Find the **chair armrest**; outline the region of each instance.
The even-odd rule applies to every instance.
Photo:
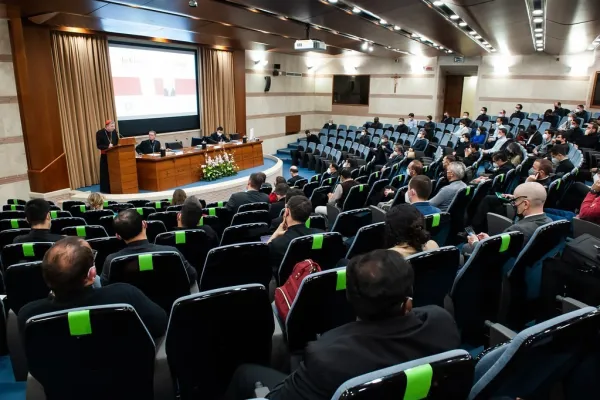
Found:
[[[589,305],[569,297],[563,297],[557,294],[556,299],[557,301],[561,302],[562,307],[561,308],[563,314],[569,313],[569,312],[573,311],[587,307],[589,307]]]
[[[157,349],[155,358],[154,381],[154,399],[168,399],[170,400],[175,399],[175,391],[170,369],[168,364],[166,352],[166,336],[156,339],[156,347]]]
[[[490,339],[489,346],[491,347],[505,342],[513,339],[517,334],[517,333],[502,325],[497,323],[494,323],[490,321],[485,321],[485,325],[490,328]]]

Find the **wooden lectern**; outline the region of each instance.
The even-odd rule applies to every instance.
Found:
[[[118,145],[108,149],[107,154],[111,194],[121,194],[138,193],[138,183],[135,153],[136,142],[135,138],[120,138]]]

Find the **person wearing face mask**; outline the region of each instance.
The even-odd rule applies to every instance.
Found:
[[[514,119],[512,118],[517,118],[520,120],[524,119],[525,118],[525,114],[522,111],[522,104],[516,104],[515,108],[515,112],[511,115],[510,120]]]
[[[322,129],[332,130],[337,128],[337,126],[333,121],[331,118],[327,123],[325,123]]]
[[[377,208],[378,207],[387,211],[391,208],[395,197],[396,189],[392,186],[386,186],[383,191],[381,199],[382,201],[377,204]],[[418,160],[413,160],[408,164],[407,169],[407,181],[409,182],[415,177],[423,175],[424,168],[422,162]],[[427,198],[430,197],[428,193]]]
[[[577,105],[575,116],[576,118],[580,118],[584,120],[585,123],[586,121],[587,115],[584,105]]]
[[[552,137],[555,131],[548,129],[544,132],[542,139],[542,142],[533,149],[532,153],[537,156],[545,156],[553,145],[552,141]]]
[[[486,122],[489,120],[489,116],[487,114],[487,107],[481,107],[480,114],[477,118],[477,120],[484,122]]]
[[[431,140],[433,137],[435,131],[436,125],[434,121],[433,123],[433,118],[430,114],[426,117],[426,121],[423,128],[425,129],[427,135],[427,139]]]
[[[232,217],[237,211],[240,205],[259,202],[265,203],[269,203],[269,197],[267,194],[260,192],[260,189],[265,180],[261,173],[252,173],[249,178],[246,187],[246,191],[243,192],[233,193],[228,200],[226,207],[231,215]]]
[[[453,132],[453,135],[460,137],[465,134],[466,134],[470,135],[470,129],[467,125],[467,122],[463,119],[461,119],[459,123],[459,128],[457,131]]]
[[[558,101],[554,103],[554,109],[553,113],[559,117],[560,118],[562,118],[565,114],[565,110],[566,109],[562,108],[561,102],[558,102]]]
[[[367,130],[363,128],[363,129],[361,132],[359,140],[359,144],[361,144],[367,147],[369,146],[371,139],[369,135],[367,134]]]
[[[219,126],[216,131],[211,134],[208,139],[208,143],[215,144],[221,143],[224,142],[229,142],[230,140],[224,133],[223,127]]]
[[[412,152],[416,151],[423,152],[425,151],[427,147],[428,141],[426,138],[426,133],[425,129],[421,129],[418,134],[417,140],[414,142],[412,148],[408,151]]]
[[[465,155],[464,157],[461,161],[466,165],[464,166],[469,167],[479,160],[480,156],[480,151],[479,153],[480,148],[479,145],[471,142],[468,147],[467,146],[464,153]]]
[[[471,142],[480,145],[484,145],[486,137],[486,128],[482,126],[478,127],[477,127],[475,135],[470,139]]]
[[[505,152],[507,156],[510,163],[511,164],[515,167],[516,167],[520,164],[521,164],[523,157],[521,148],[518,144],[513,142],[508,144],[504,152]]]
[[[533,128],[531,129],[528,128],[527,135],[529,135],[525,141],[523,143],[527,150],[530,152],[537,146],[541,144],[543,141],[543,135],[539,132],[535,126],[531,125],[529,126]]]
[[[471,127],[471,126],[473,122],[470,118],[470,113],[466,111],[463,113],[462,119],[465,120],[466,126]]]
[[[432,190],[432,186],[431,179],[424,175],[417,175],[408,182],[408,189],[405,194],[405,203],[411,204],[425,216],[442,212],[438,208],[430,205],[428,199]]]
[[[580,219],[595,223],[600,225],[600,173],[593,174],[593,184],[589,192],[585,197],[580,207],[580,211],[578,217]]]
[[[319,206],[314,209],[316,213],[326,216],[329,220],[333,221],[343,206],[345,200],[350,190],[353,186],[360,185],[351,176],[351,171],[348,169],[342,169],[340,173],[340,183],[335,188],[333,192],[327,194],[328,199],[327,206]]]
[[[365,128],[372,128],[376,130],[378,129],[382,129],[383,128],[383,124],[379,122],[379,117],[375,117],[373,122],[369,122],[364,125]]]
[[[575,115],[574,113],[570,113],[569,115],[568,113],[567,119],[566,121],[559,125],[558,130],[563,131],[565,131],[571,128],[572,123],[573,119],[574,121]]]
[[[509,121],[509,120],[506,116],[506,112],[503,108],[498,114],[497,121],[499,120],[501,121],[500,124],[503,125],[508,125]]]
[[[493,133],[493,134],[489,136],[486,144],[488,148],[492,147],[494,143],[498,138],[498,132],[500,128],[507,128],[508,130],[508,125],[505,126],[502,121],[504,120],[500,117],[499,117],[497,118],[496,119],[496,123],[492,125]]]
[[[484,154],[493,154],[499,151],[503,150],[507,142],[507,138],[506,137],[507,133],[507,129],[503,127],[498,129],[497,128],[496,134],[497,132],[498,137],[494,144],[490,149],[484,150]]]
[[[547,109],[544,113],[542,120],[542,122],[548,122],[553,125],[556,117],[553,113],[552,109]]]
[[[587,127],[584,135],[579,140],[575,142],[578,147],[593,149],[598,149],[598,125],[594,123],[590,123]]]
[[[457,192],[466,187],[466,184],[461,180],[464,178],[466,171],[465,165],[461,162],[451,162],[448,166],[446,172],[446,177],[449,183],[440,189],[436,195],[430,200],[430,204],[435,207],[438,207],[442,212],[446,212]]]
[[[528,173],[529,175],[525,182],[536,182],[542,185],[547,189],[552,181],[550,176],[553,171],[552,164],[549,160],[545,159],[537,159]]]
[[[441,123],[446,124],[453,124],[453,120],[450,116],[449,112],[447,111],[445,111],[441,120]]]
[[[417,122],[414,118],[414,113],[409,113],[408,116],[408,120],[406,123],[407,127],[408,125],[409,130],[417,127]]]
[[[400,134],[409,132],[409,128],[405,123],[405,122],[404,118],[399,118],[398,121],[398,125],[395,130],[395,131],[400,133]]]
[[[453,155],[459,158],[464,158],[465,156],[465,150],[469,147],[470,141],[470,135],[468,134],[463,134],[461,137],[454,150]]]
[[[404,152],[402,144],[398,143],[397,142],[394,146],[394,150],[389,156],[385,163],[382,167],[381,170],[392,167],[395,164],[403,160],[404,156]]]
[[[568,145],[554,145],[550,151],[550,154],[552,158],[552,162],[555,169],[555,174],[556,178],[560,178],[565,174],[571,172],[574,168],[574,164],[567,158],[568,149]]]
[[[567,141],[571,143],[578,144],[579,141],[584,137],[584,133],[582,129],[580,127],[580,121],[576,118],[574,118],[571,122],[571,128],[566,131],[565,132]]]
[[[338,170],[339,170],[339,166],[335,163],[331,163],[325,172],[326,175],[323,176],[323,179],[332,178],[335,180],[337,179],[339,175]]]
[[[509,161],[506,153],[502,151],[499,151],[492,156],[493,164],[494,169],[491,175],[487,176],[482,176],[473,180],[472,183],[474,184],[478,184],[483,181],[490,179],[493,179],[502,174],[506,175],[509,171],[513,169],[513,165]]]
[[[371,150],[375,157],[375,165],[384,165],[389,157],[393,152],[392,147],[387,135],[383,135],[380,142],[377,147]]]

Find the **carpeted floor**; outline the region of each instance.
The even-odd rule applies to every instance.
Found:
[[[0,399],[5,400],[25,400],[26,396],[26,382],[15,382],[10,361],[9,356],[0,356]]]

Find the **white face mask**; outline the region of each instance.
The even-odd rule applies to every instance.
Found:
[[[482,110],[481,112],[480,110],[480,114],[484,114],[486,112]]]
[[[463,119],[464,117],[465,119],[469,117],[467,115],[463,115]]]
[[[405,203],[409,204],[411,203],[410,201],[409,192],[407,189],[407,192],[405,194]]]
[[[218,136],[222,136],[222,132],[217,132]]]
[[[600,182],[600,175],[596,174],[593,177],[593,181],[595,185],[599,180]]]
[[[569,116],[568,119],[570,121],[574,120],[572,119],[574,118]]]
[[[463,143],[467,142],[468,141],[464,138],[462,138],[459,140]]]
[[[328,168],[327,171],[328,174],[331,174],[332,173],[331,168]]]
[[[577,112],[581,112],[582,110],[581,109],[577,109]]]

